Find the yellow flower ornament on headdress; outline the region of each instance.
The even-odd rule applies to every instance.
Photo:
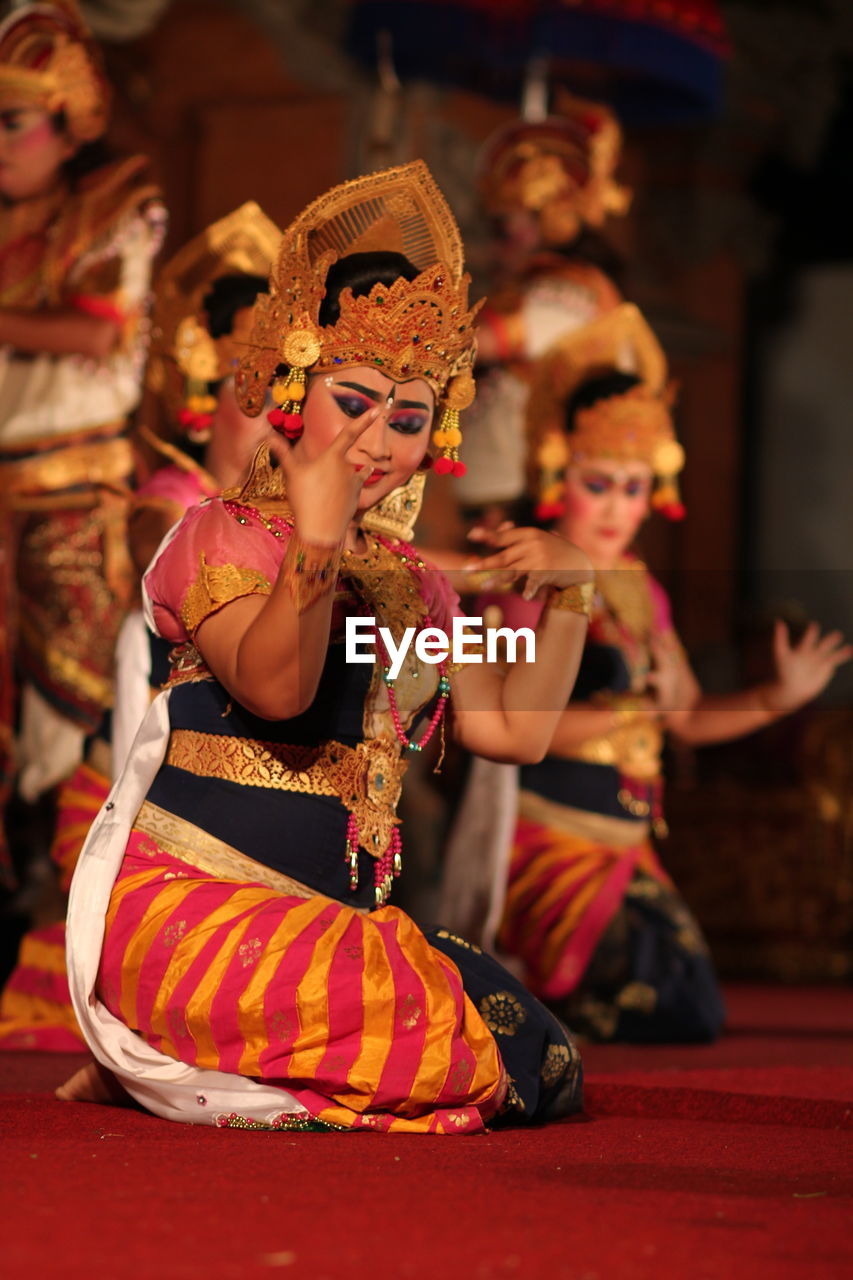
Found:
[[[566,336],[543,357],[536,369],[527,412],[531,482],[537,496],[537,514],[540,519],[553,519],[562,513],[566,468],[573,459],[595,457],[648,463],[657,481],[651,504],[670,519],[682,519],[685,512],[679,496],[677,479],[685,463],[685,452],[675,436],[671,410],[672,388],[667,382],[667,362],[659,342],[636,306],[624,303],[591,324]],[[641,382],[622,393],[609,396],[577,411],[571,433],[565,429],[565,406],[578,387],[589,379],[616,370],[633,373]]]
[[[51,0],[45,3],[29,4],[12,11],[0,25],[0,103],[30,103],[51,113],[64,112],[68,134],[77,145],[92,141],[104,134],[108,122],[110,94],[98,47],[91,37],[74,0]]]
[[[311,203],[285,232],[266,297],[258,299],[249,348],[238,369],[237,390],[242,409],[253,417],[262,411],[270,382],[277,407],[268,415],[273,426],[293,439],[301,433],[301,410],[308,372],[328,372],[344,366],[372,365],[396,380],[423,378],[433,388],[441,413],[433,441],[443,451],[435,470],[461,474],[459,412],[473,401],[474,318],[479,307],[468,308],[469,277],[464,273],[462,240],[450,210],[423,161],[418,161],[341,184]],[[340,291],[338,320],[324,327],[318,320],[329,269],[342,256],[387,249],[404,255],[419,273],[412,281],[399,277],[389,285],[378,283],[367,294],[354,296],[350,288]]]

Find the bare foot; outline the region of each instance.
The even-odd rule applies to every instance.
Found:
[[[93,1059],[76,1072],[62,1085],[55,1090],[56,1099],[65,1101],[90,1102],[111,1105],[132,1105],[132,1099],[113,1074]]]

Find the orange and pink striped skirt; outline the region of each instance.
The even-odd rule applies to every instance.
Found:
[[[109,902],[97,993],[110,1012],[162,1053],[192,1066],[231,1073],[286,1088],[319,1124],[397,1132],[477,1132],[505,1105],[509,1082],[496,1039],[465,990],[458,966],[429,941],[404,913],[390,905],[368,915],[322,895],[299,896],[259,883],[215,877],[170,855],[148,834],[134,828]]]

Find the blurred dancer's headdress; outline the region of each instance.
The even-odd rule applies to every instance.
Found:
[[[53,114],[64,111],[69,135],[77,145],[92,141],[103,135],[108,122],[110,94],[98,47],[92,38],[74,0],[51,0],[47,3],[33,3],[12,11],[0,25],[0,102],[29,103]]]
[[[498,130],[484,145],[479,165],[479,184],[485,209],[494,216],[525,210],[537,216],[543,241],[554,246],[571,242],[584,226],[600,226],[610,214],[625,213],[630,203],[631,191],[616,183],[613,176],[621,155],[622,131],[615,114],[604,105],[565,94],[558,101],[556,114],[537,120],[518,120]]]
[[[158,277],[152,319],[152,340],[146,378],[147,386],[162,397],[171,420],[179,422],[194,442],[202,443],[207,438],[216,402],[209,392],[209,383],[236,372],[238,361],[247,351],[252,324],[252,311],[248,306],[237,312],[230,332],[215,338],[210,333],[204,300],[217,280],[224,276],[243,275],[267,278],[281,240],[281,232],[255,202],[247,202],[203,231],[180,250],[164,267]]]
[[[459,412],[473,401],[474,319],[478,307],[468,309],[468,277],[464,272],[462,239],[450,209],[422,160],[340,184],[311,203],[286,230],[270,280],[270,294],[257,302],[251,342],[238,372],[238,398],[247,414],[260,414],[274,374],[273,397],[281,407],[270,415],[273,425],[287,434],[299,434],[306,374],[362,364],[374,365],[398,381],[421,377],[433,387],[441,415],[433,440],[444,453],[436,462],[436,471],[461,474]],[[377,283],[367,295],[356,296],[345,287],[339,298],[340,316],[334,324],[321,326],[319,316],[329,269],[340,257],[379,250],[402,253],[420,273],[413,280],[398,278],[390,285]]]
[[[527,412],[532,485],[538,496],[537,514],[545,520],[561,513],[566,468],[571,460],[593,457],[646,462],[659,481],[652,498],[653,506],[673,520],[684,517],[676,480],[684,465],[684,450],[676,439],[671,413],[672,389],[667,382],[667,360],[659,342],[639,310],[633,304],[623,304],[597,320],[560,340],[537,364]],[[609,396],[577,410],[572,431],[566,434],[566,404],[584,382],[619,371],[632,373],[641,381],[623,393]]]

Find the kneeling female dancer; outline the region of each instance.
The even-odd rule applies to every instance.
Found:
[[[446,581],[393,532],[410,524],[434,418],[440,470],[458,466],[458,412],[473,396],[473,333],[458,229],[423,163],[418,162],[338,186],[309,206],[287,231],[238,374],[238,394],[247,412],[260,413],[272,384],[271,425],[284,435],[260,449],[247,483],[189,512],[145,575],[146,610],[157,631],[176,646],[169,685],[153,704],[122,775],[93,828],[73,883],[68,925],[70,982],[77,1015],[98,1063],[62,1090],[63,1097],[95,1096],[107,1073],[153,1113],[178,1120],[248,1128],[368,1128],[397,1132],[475,1132],[494,1120],[562,1116],[580,1107],[580,1062],[564,1027],[493,960],[443,930],[426,936],[386,898],[402,861],[396,807],[407,759],[437,729],[452,689],[452,729],[468,749],[503,761],[536,761],[547,749],[577,670],[586,630],[591,571],[587,558],[564,539],[532,530],[518,530],[510,571],[547,600],[536,638],[536,662],[516,664],[504,679],[489,666],[424,663],[411,646],[398,674],[387,659],[408,628],[451,630],[456,601]],[[347,662],[346,621],[375,618],[376,663]]]

